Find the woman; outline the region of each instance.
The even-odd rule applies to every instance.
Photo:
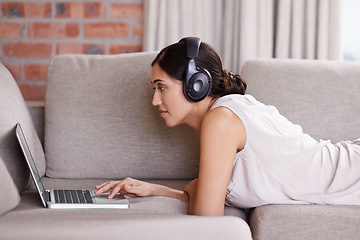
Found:
[[[329,141],[317,141],[302,132],[301,127],[292,123],[280,114],[275,107],[263,105],[250,95],[245,94],[246,84],[241,77],[223,69],[220,58],[212,48],[197,38],[186,38],[177,43],[166,47],[158,54],[152,64],[151,80],[155,90],[152,104],[158,108],[168,127],[185,124],[200,132],[200,166],[198,179],[193,180],[182,191],[129,178],[119,181],[110,181],[97,186],[97,194],[110,191],[109,199],[118,192],[130,196],[166,196],[189,201],[188,213],[198,215],[224,215],[224,204],[236,207],[247,208],[270,204],[360,204],[360,140],[341,142],[334,145]]]

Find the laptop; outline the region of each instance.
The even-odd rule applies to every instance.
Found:
[[[45,189],[40,176],[38,172],[33,158],[31,152],[20,124],[18,123],[16,126],[16,135],[24,155],[31,174],[44,207],[48,208],[57,209],[69,209],[92,208],[100,208],[125,209],[129,208],[129,201],[122,194],[118,194],[112,199],[107,198],[108,194],[95,195],[95,189],[53,189],[47,190]]]

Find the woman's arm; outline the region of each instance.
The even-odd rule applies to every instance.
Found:
[[[193,209],[196,196],[197,185],[198,179],[194,179],[194,180],[190,182],[190,183],[185,186],[184,191],[188,196],[188,214],[192,214],[194,211],[194,209]]]
[[[118,192],[131,197],[158,196],[165,196],[174,198],[189,202],[188,214],[196,215],[224,215],[224,205],[227,188],[230,179],[236,152],[242,149],[246,140],[246,133],[242,122],[233,112],[224,107],[219,107],[208,112],[203,121],[201,129],[201,149],[199,177],[188,184],[183,191],[174,189],[164,186],[150,183],[129,178],[119,181],[110,181],[96,186],[97,191],[96,194],[100,194],[106,192],[111,192],[108,198],[113,198]]]
[[[161,185],[157,184],[150,183],[134,179],[128,177],[126,179],[119,181],[112,181],[106,182],[95,187],[97,190],[94,194],[99,194],[107,192],[111,192],[108,198],[113,198],[117,192],[132,197],[158,196],[164,196],[178,199],[184,201],[188,201],[188,194],[182,191]]]
[[[184,190],[188,192],[189,198],[189,214],[200,215],[224,215],[224,205],[227,189],[231,175],[236,152],[244,147],[246,139],[246,134],[244,126],[240,119],[231,111],[224,107],[219,107],[208,112],[203,121],[201,129],[200,170],[198,180],[190,183]]]

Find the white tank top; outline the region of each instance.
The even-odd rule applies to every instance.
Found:
[[[346,142],[341,142],[334,145],[329,141],[317,141],[303,132],[301,127],[292,123],[278,112],[274,106],[268,106],[258,101],[251,95],[241,95],[235,94],[222,97],[215,101],[212,108],[221,107],[226,107],[236,114],[244,124],[246,131],[246,142],[244,148],[236,154],[231,179],[227,191],[226,204],[234,207],[249,208],[270,204],[353,204],[360,205],[360,141]]]

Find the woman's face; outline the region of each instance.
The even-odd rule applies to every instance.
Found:
[[[190,113],[192,109],[192,103],[187,100],[183,94],[182,82],[173,78],[168,75],[162,70],[158,64],[152,66],[151,80],[155,90],[152,102],[153,105],[158,107],[160,112],[161,117],[165,118],[166,125],[170,127],[176,126],[182,124],[186,124]]]

